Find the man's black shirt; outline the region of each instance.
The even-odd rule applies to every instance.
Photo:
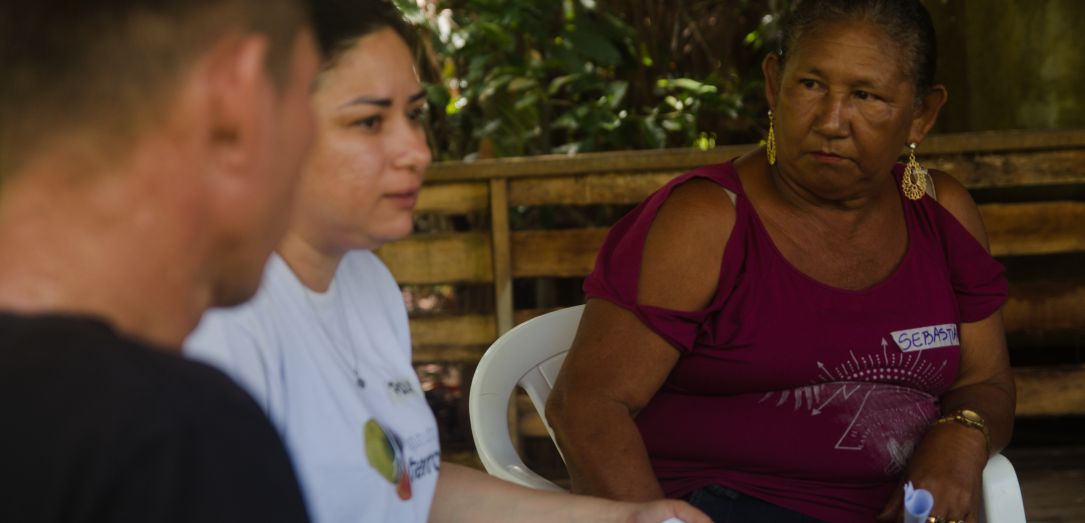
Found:
[[[0,313],[0,522],[108,522],[127,523],[306,522],[307,516],[293,471],[280,439],[255,402],[221,372],[169,352],[156,349],[116,334],[107,324],[93,319],[67,316],[19,316]]]

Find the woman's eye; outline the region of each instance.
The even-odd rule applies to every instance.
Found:
[[[428,111],[426,105],[423,105],[410,110],[409,110],[407,115],[410,120],[416,122],[425,122]]]
[[[375,130],[379,128],[381,123],[381,118],[379,115],[370,116],[370,117],[363,118],[356,121],[351,125],[359,127],[370,130]]]

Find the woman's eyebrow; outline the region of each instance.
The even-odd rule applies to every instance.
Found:
[[[341,105],[340,108],[356,105],[374,105],[386,108],[391,107],[393,102],[390,98],[382,98],[366,96],[359,96]],[[408,98],[407,102],[411,103],[424,98],[426,94],[424,89],[412,95]]]
[[[389,98],[380,98],[364,96],[360,96],[349,101],[341,105],[340,108],[356,105],[368,104],[369,105],[374,105],[387,108],[392,106],[392,100]]]

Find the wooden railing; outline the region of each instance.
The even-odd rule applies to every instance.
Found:
[[[724,161],[752,149],[752,144],[706,150],[672,150],[605,153],[443,163],[431,167],[417,208],[420,215],[475,216],[484,227],[456,232],[418,234],[377,251],[403,286],[446,284],[492,286],[492,312],[418,315],[410,323],[417,361],[476,362],[490,342],[514,325],[549,309],[514,309],[513,280],[531,278],[581,278],[588,273],[608,228],[603,226],[555,230],[511,230],[509,210],[552,205],[633,205],[673,177],[696,166]],[[923,164],[952,173],[973,192],[985,221],[993,253],[1007,264],[1011,285],[1009,299],[1003,310],[1017,378],[1019,416],[1085,415],[1085,251],[1085,130],[966,133],[930,137],[921,148]]]

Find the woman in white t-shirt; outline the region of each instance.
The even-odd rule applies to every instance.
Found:
[[[409,43],[413,34],[394,7],[382,0],[317,1],[317,32],[326,56],[312,96],[316,117],[317,139],[299,180],[297,202],[288,233],[267,265],[260,291],[248,305],[209,312],[186,344],[186,354],[225,369],[252,393],[281,433],[291,453],[315,523],[459,521],[600,521],[657,523],[671,517],[698,523],[710,521],[687,505],[676,501],[632,504],[524,489],[463,466],[441,462],[437,428],[412,366],[406,314],[399,290],[390,273],[370,250],[411,233],[413,211],[431,155],[423,127],[425,97],[415,69]]]

